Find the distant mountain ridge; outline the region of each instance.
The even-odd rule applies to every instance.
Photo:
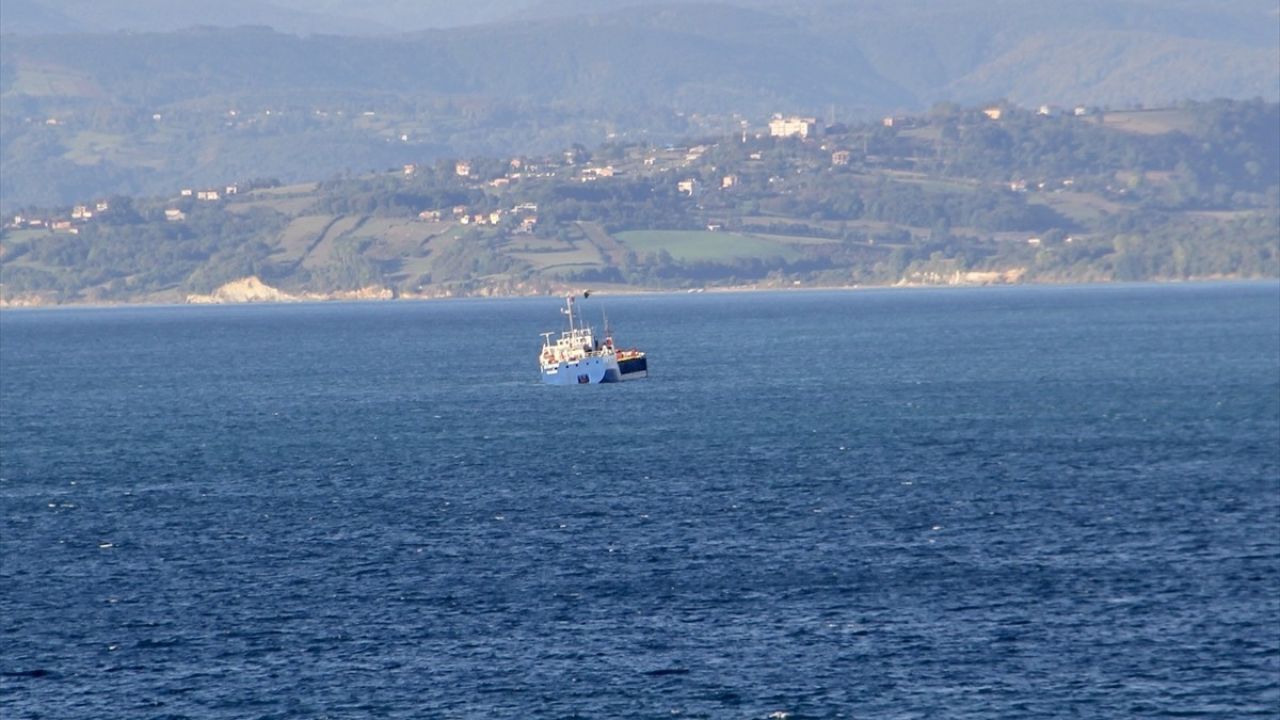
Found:
[[[6,0],[0,18],[6,27],[62,21],[72,34],[7,34],[0,46],[0,159],[8,171],[0,187],[0,204],[55,202],[86,194],[153,192],[178,182],[215,182],[251,174],[291,180],[450,155],[507,155],[626,137],[656,140],[731,130],[741,122],[758,126],[775,111],[846,121],[925,110],[938,101],[1136,107],[1224,97],[1276,99],[1280,96],[1280,45],[1275,4],[1250,0],[1216,2],[1124,0],[1055,3],[961,0],[940,5],[922,0],[675,2],[483,2],[470,6],[475,18],[511,18],[453,29],[370,36],[383,22],[348,0],[251,2],[232,0],[208,11],[212,26],[165,32],[85,32],[152,11],[162,19],[201,18],[194,3],[133,3],[130,13],[111,15],[123,3],[79,0]],[[376,5],[383,14],[403,10],[406,30],[443,5],[429,2],[414,11],[407,2]],[[277,114],[257,125],[221,116],[231,110]],[[338,110],[348,118],[374,112],[377,120],[335,122]],[[231,20],[259,23],[257,27],[216,27]],[[270,30],[273,19],[294,32]]]
[[[0,32],[20,35],[43,34],[139,32],[170,32],[198,26],[232,27],[246,25],[270,26],[289,33],[312,34],[384,34],[396,31],[358,15],[318,13],[302,4],[296,7],[260,0],[222,0],[216,4],[195,0],[6,0],[0,7]]]
[[[621,9],[375,38],[331,37],[296,38],[278,31],[264,44],[263,32],[251,28],[89,36],[7,36],[2,61],[20,73],[33,62],[116,83],[174,73],[188,75],[192,92],[219,91],[218,77],[234,84],[280,78],[292,88],[346,86],[348,90],[366,82],[422,87],[414,62],[426,60],[425,71],[446,74],[463,83],[432,82],[424,89],[439,92],[511,93],[515,89],[536,97],[580,90],[573,85],[605,72],[614,81],[654,91],[669,104],[691,94],[689,84],[712,96],[742,94],[744,77],[754,80],[749,89],[794,105],[882,108],[899,104],[919,110],[938,100],[973,102],[1003,97],[1025,104],[1060,101],[1106,104],[1160,104],[1210,95],[1274,99],[1280,92],[1280,48],[1274,7],[1246,0],[1222,3],[1213,14],[1180,2],[1157,6],[1140,0],[1028,6],[1011,2],[953,2],[938,12],[919,2],[891,3],[876,0],[848,5],[801,3],[784,12],[765,3],[722,4],[622,5]],[[222,4],[242,24],[271,25],[271,5],[239,1],[259,8],[255,14]],[[30,0],[9,0],[4,17],[55,12]],[[156,93],[144,100],[163,103],[177,99]],[[355,74],[334,74],[333,58]]]

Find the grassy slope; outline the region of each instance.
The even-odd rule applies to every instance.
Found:
[[[763,236],[721,231],[628,231],[617,234],[616,239],[638,254],[668,252],[674,259],[688,261],[725,261],[757,257],[781,257],[791,261],[800,255],[794,248]]]

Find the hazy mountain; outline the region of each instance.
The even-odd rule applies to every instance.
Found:
[[[879,72],[913,92],[922,103],[945,98],[963,102],[1002,97],[1025,104],[1064,102],[1162,104],[1186,97],[1253,96],[1275,97],[1280,90],[1280,22],[1275,3],[1252,0],[1215,3],[1082,0],[1068,3],[1030,3],[1002,0],[980,3],[949,3],[942,6],[922,0],[873,1],[812,7],[807,16],[816,32],[853,37]]]
[[[109,94],[102,68],[111,67],[111,82],[164,88],[166,75],[183,74],[190,94],[202,95],[224,85],[270,86],[274,77],[291,89],[375,86],[421,88],[428,73],[430,89],[546,97],[597,104],[587,93],[641,94],[645,100],[692,112],[725,110],[724,98],[747,97],[740,110],[752,113],[775,101],[807,112],[830,104],[848,108],[924,107],[943,99],[971,102],[1004,97],[1014,102],[1159,103],[1217,95],[1276,97],[1280,90],[1280,39],[1275,5],[1254,0],[1236,0],[1213,4],[1120,0],[1030,4],[1008,0],[969,0],[943,5],[917,0],[782,4],[765,0],[732,4],[685,3],[661,4],[622,0],[586,5],[577,0],[534,5],[516,0],[471,3],[479,17],[524,10],[524,19],[451,30],[369,38],[297,38],[282,32],[268,37],[257,31],[63,38],[8,37],[3,58],[13,71],[52,66],[94,82]],[[113,29],[128,26],[130,17],[164,17],[168,26],[196,20],[201,5],[144,0],[125,3],[60,0],[8,0],[4,17],[31,23],[40,18],[69,18],[68,27]],[[269,26],[282,18],[319,29],[336,24],[350,30],[379,25],[369,9],[354,23],[337,14],[356,9],[346,0],[313,3],[322,13],[305,14],[264,3],[235,0],[217,5],[221,16],[242,25]],[[389,18],[405,3],[375,4]],[[147,92],[147,102],[173,101],[156,90]],[[449,3],[414,4],[422,13]],[[415,61],[430,62],[415,73]],[[281,6],[302,0],[274,0]]]
[[[0,32],[28,34],[64,33],[68,32],[165,31],[200,26],[229,27],[244,25],[266,25],[284,33],[301,34],[323,33],[349,35],[399,33],[487,24],[512,20],[540,20],[607,12],[627,7],[690,4],[700,0],[472,0],[465,2],[450,0],[234,0],[219,3],[185,0],[6,0],[0,7]],[[730,0],[721,4],[786,7],[792,3],[743,0]]]
[[[358,3],[353,0],[231,0],[217,5],[170,0],[4,0],[0,17],[6,29],[56,25],[64,34],[6,34],[0,44],[0,157],[6,169],[0,200],[7,204],[210,181],[250,174],[295,179],[450,155],[494,155],[544,151],[578,142],[592,144],[612,136],[659,140],[736,128],[741,120],[757,128],[775,111],[854,121],[893,112],[925,110],[942,99],[968,104],[1004,100],[1021,105],[1153,106],[1216,97],[1277,99],[1280,94],[1280,19],[1271,0],[1180,1],[1124,0],[1025,3],[1019,0],[860,0],[856,2],[745,0],[723,3],[590,0]],[[435,23],[467,27],[369,35],[386,27],[407,30]],[[185,30],[117,32],[149,23],[152,28],[201,23]]]
[[[22,34],[131,31],[142,32],[179,30],[196,26],[233,27],[243,25],[262,25],[293,34],[337,34],[348,35],[387,34],[492,22],[503,18],[533,3],[516,0],[475,0],[466,4],[447,0],[388,0],[376,3],[344,0],[227,0],[215,3],[198,0],[6,0],[0,6],[0,32]]]
[[[315,11],[313,3],[265,2],[261,0],[223,0],[213,3],[196,0],[5,0],[0,6],[0,32],[19,34],[51,34],[124,31],[141,32],[173,31],[198,26],[230,27],[248,25],[273,27],[289,33],[365,34],[394,32],[395,25],[383,26],[363,12],[353,13]]]
[[[974,29],[983,29],[984,40],[997,41],[1040,32],[1062,34],[1103,29],[1124,30],[1268,46],[1276,45],[1280,10],[1272,0],[1052,0],[1030,3],[1019,0],[746,0],[471,0],[465,3],[454,0],[227,0],[217,3],[188,0],[6,0],[0,6],[0,33],[162,31],[197,26],[266,25],[284,33],[389,34],[486,24],[516,20],[522,22],[611,13],[628,7],[671,8],[701,4],[717,4],[759,10],[776,15],[808,19],[815,30],[861,31],[858,40],[903,38],[902,32],[922,33],[933,43],[945,35],[962,48]]]
[[[677,9],[630,9],[609,14],[486,26],[379,38],[283,35],[262,28],[196,29],[172,33],[24,36],[9,37],[0,52],[6,70],[0,89],[9,94],[37,97],[106,98],[153,107],[219,95],[323,92],[441,94],[529,99],[613,115],[647,105],[688,112],[768,112],[774,109],[822,108],[829,103],[870,107],[912,103],[913,97],[879,75],[855,45],[839,38],[816,36],[798,22],[758,11],[714,5],[692,5]]]
[[[83,25],[39,0],[10,0],[0,5],[0,32],[33,34],[62,31],[79,31],[84,29]]]
[[[274,0],[278,5],[299,10],[310,10],[330,14],[361,18],[402,32],[476,25],[500,21],[537,4],[537,0],[469,0],[463,3],[456,0],[382,0],[375,2],[364,0]]]

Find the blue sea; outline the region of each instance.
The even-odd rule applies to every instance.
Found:
[[[1013,718],[1280,717],[1280,284],[1268,283],[591,297],[585,304],[589,321],[606,312],[620,342],[649,352],[651,378],[616,385],[552,387],[537,382],[538,333],[562,325],[558,298],[387,303],[5,311],[0,316],[0,718]]]

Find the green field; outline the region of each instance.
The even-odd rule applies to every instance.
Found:
[[[58,66],[30,63],[20,65],[12,91],[16,93],[34,96],[55,96],[88,97],[97,96],[102,94],[95,84],[86,74]]]
[[[277,260],[283,262],[297,262],[303,259],[306,252],[317,239],[320,233],[333,221],[333,217],[328,215],[314,215],[294,218],[281,234],[278,240]]]
[[[810,246],[834,244],[838,242],[829,238],[808,236],[771,234],[767,233],[756,233],[748,236],[784,245],[793,246]]]
[[[943,178],[918,172],[895,170],[886,170],[883,174],[900,182],[914,184],[926,190],[940,192],[967,193],[975,191],[979,186],[976,182],[970,180],[951,178]]]
[[[559,252],[532,252],[510,251],[505,253],[511,257],[521,261],[540,271],[562,267],[603,267],[603,261],[598,250],[594,246],[587,245],[583,247],[566,246],[566,250]]]
[[[65,158],[79,165],[92,165],[102,162],[104,158],[121,154],[125,139],[123,135],[84,131],[76,134],[67,144],[68,149]]]
[[[315,197],[287,197],[266,199],[236,200],[228,203],[225,207],[228,213],[244,213],[257,208],[265,208],[282,214],[289,217],[299,217],[315,203]]]
[[[431,224],[403,218],[384,218],[370,217],[349,232],[349,236],[355,238],[368,238],[393,243],[403,242],[407,241],[417,243],[429,237],[440,228],[440,224]]]
[[[31,241],[39,241],[54,236],[50,230],[43,228],[38,229],[6,229],[3,234],[3,238],[5,242],[15,245]]]
[[[1195,121],[1191,113],[1181,109],[1163,109],[1127,111],[1108,111],[1102,117],[1102,123],[1108,128],[1141,134],[1155,135],[1177,131],[1188,132],[1193,130]]]
[[[253,197],[264,196],[309,195],[318,190],[319,183],[314,182],[307,182],[268,188],[261,188],[251,191],[248,195]]]
[[[677,260],[686,261],[726,261],[740,258],[767,257],[781,257],[789,261],[800,257],[800,253],[792,246],[755,235],[717,231],[625,231],[613,235],[617,240],[637,254],[656,253],[664,250]]]
[[[362,216],[346,215],[337,218],[324,234],[312,247],[310,252],[303,260],[303,266],[309,268],[321,267],[332,262],[335,244],[337,240],[348,235],[361,224]]]
[[[1035,193],[1028,199],[1028,203],[1047,206],[1076,222],[1086,224],[1098,222],[1104,217],[1123,211],[1123,206],[1091,193],[1064,192],[1060,193]]]

